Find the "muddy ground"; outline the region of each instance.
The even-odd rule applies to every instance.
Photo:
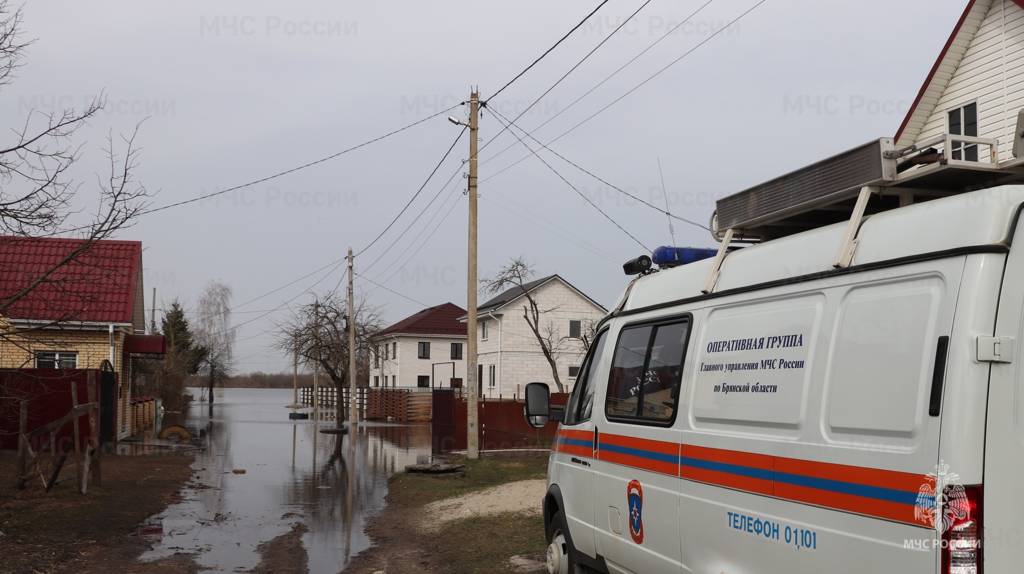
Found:
[[[390,480],[386,509],[371,522],[368,530],[375,546],[357,556],[346,570],[345,574],[396,574],[447,573],[463,574],[522,573],[536,570],[516,568],[510,561],[514,556],[540,560],[545,548],[542,517],[537,509],[482,515],[470,515],[426,528],[423,522],[429,519],[428,505],[447,499],[453,499],[490,488],[521,481],[544,479],[548,457],[535,455],[515,458],[485,458],[479,461],[467,461],[467,473],[458,477],[400,474]],[[541,503],[539,495],[534,503],[539,507]]]
[[[190,479],[192,456],[181,454],[142,456],[104,456],[102,460],[102,485],[91,484],[87,495],[78,494],[75,484],[75,468],[69,464],[62,472],[61,479],[48,494],[35,476],[25,490],[15,490],[15,453],[0,451],[0,556],[4,560],[0,570],[21,573],[59,573],[64,572],[108,574],[112,572],[140,572],[170,574],[196,572],[189,556],[176,556],[141,568],[135,562],[136,557],[148,547],[146,541],[138,535],[141,523],[176,499],[178,491]]]

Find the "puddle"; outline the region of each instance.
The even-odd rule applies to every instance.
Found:
[[[207,404],[193,404],[186,426],[207,429],[201,442],[207,447],[196,456],[193,481],[182,493],[182,500],[149,522],[151,536],[159,538],[142,560],[155,560],[181,552],[194,553],[203,572],[232,572],[254,568],[260,561],[257,546],[289,532],[298,521],[309,529],[301,538],[308,555],[310,572],[337,574],[354,555],[370,546],[364,525],[383,508],[388,478],[397,470],[430,456],[430,425],[404,426],[369,423],[361,424],[354,436],[321,434],[319,429],[332,427],[334,423],[288,420],[292,390],[226,389],[216,395],[213,419],[207,418]]]

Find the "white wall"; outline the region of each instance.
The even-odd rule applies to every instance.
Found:
[[[481,315],[481,322],[487,321],[489,325],[489,337],[486,341],[479,338],[479,364],[483,366],[483,395],[490,397],[521,395],[526,384],[533,382],[546,382],[554,387],[551,369],[523,315],[524,298],[501,309],[497,318]],[[552,324],[560,337],[569,337],[569,320],[581,320],[585,329],[588,321],[595,325],[606,313],[557,279],[532,292],[541,310],[549,310],[541,315],[541,327]],[[558,351],[557,366],[560,379],[567,393],[575,381],[568,373],[569,366],[578,366],[583,358],[583,349],[579,340],[563,340]],[[489,370],[490,365],[495,365],[496,386],[490,387]],[[478,328],[478,338],[482,327]]]
[[[1024,105],[1024,10],[1011,0],[995,0],[971,44],[919,136],[918,141],[946,134],[948,130],[948,111],[976,101],[978,105],[978,137],[999,139],[1000,161],[1011,159],[1014,134],[1018,112]],[[988,149],[982,147],[979,151],[980,160],[987,158]]]
[[[371,366],[369,377],[370,386],[374,386],[375,377],[380,377],[380,386],[392,387],[392,377],[395,377],[396,388],[418,388],[418,376],[431,376],[433,365],[434,385],[439,387],[448,388],[452,374],[452,365],[439,363],[455,363],[455,378],[460,378],[465,382],[465,350],[466,338],[416,335],[401,335],[383,338],[374,342],[381,347],[388,344],[388,360],[383,360],[383,351],[377,367]],[[419,359],[418,354],[418,342],[430,342],[430,359]],[[458,343],[462,345],[463,359],[452,361],[451,356],[451,343]],[[397,358],[392,355],[392,348],[397,349]]]

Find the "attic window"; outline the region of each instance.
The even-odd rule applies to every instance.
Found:
[[[974,137],[978,137],[978,126],[977,103],[972,103],[948,112],[949,134]],[[965,144],[961,142],[953,142],[952,147],[952,159],[977,162],[979,157],[978,152],[978,146],[974,144]]]
[[[582,322],[578,320],[570,320],[569,325],[569,337],[572,338],[577,339],[581,338],[582,334]]]

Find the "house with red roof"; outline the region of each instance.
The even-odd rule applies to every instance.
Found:
[[[458,319],[467,312],[462,308],[450,302],[422,310],[391,325],[375,335],[371,342],[373,351],[369,379],[369,386],[384,388],[461,388],[465,379],[465,361],[466,325]]]
[[[129,430],[127,412],[132,399],[133,368],[137,358],[163,355],[164,337],[146,335],[141,242],[104,240],[90,243],[76,239],[50,238],[0,237],[0,328],[4,329],[0,342],[0,369],[100,369],[107,361],[118,376],[117,394],[119,435],[124,436]]]

